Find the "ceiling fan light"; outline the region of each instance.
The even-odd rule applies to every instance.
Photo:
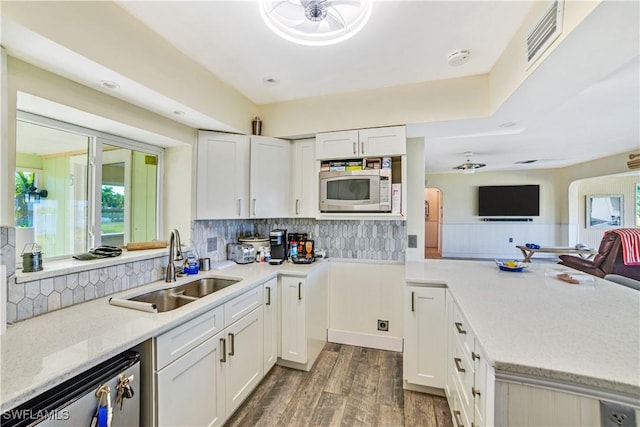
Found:
[[[367,23],[371,14],[372,5],[370,0],[354,0],[350,1],[330,0],[259,0],[259,9],[262,19],[271,30],[281,37],[294,43],[310,46],[319,46],[335,44],[350,38],[359,32]]]

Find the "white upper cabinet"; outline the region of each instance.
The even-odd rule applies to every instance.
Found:
[[[196,219],[226,219],[249,218],[249,137],[245,135],[240,135],[202,131],[199,132],[196,163],[197,167],[196,200]]]
[[[320,160],[327,160],[345,158],[352,158],[378,156],[401,156],[406,154],[406,133],[405,126],[389,127],[333,132],[321,133],[316,135],[316,158]]]
[[[250,199],[250,218],[285,218],[290,216],[289,208],[290,204],[291,174],[291,141],[261,136],[251,136]]]
[[[296,217],[305,217],[309,218],[317,216],[318,210],[318,175],[315,157],[315,139],[295,141],[292,145],[292,197],[291,216]]]

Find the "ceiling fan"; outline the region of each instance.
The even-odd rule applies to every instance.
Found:
[[[474,153],[469,151],[464,153],[465,157],[467,158],[465,162],[457,166],[453,167],[453,169],[460,170],[466,173],[474,173],[478,169],[486,166],[487,164],[471,162],[471,158]]]
[[[314,46],[334,44],[347,39],[354,35],[364,27],[371,13],[371,0],[260,0],[260,12],[264,21],[275,33],[284,38],[295,43]]]

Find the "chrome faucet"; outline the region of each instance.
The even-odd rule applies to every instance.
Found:
[[[181,247],[180,236],[178,230],[174,229],[171,233],[170,239],[169,250],[169,257],[168,264],[166,270],[166,274],[165,281],[167,283],[176,281],[176,272],[175,268],[174,261],[179,261],[184,260]]]

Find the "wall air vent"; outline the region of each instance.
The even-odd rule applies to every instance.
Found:
[[[537,22],[527,36],[527,69],[534,63],[559,36],[562,31],[564,0],[554,0],[549,8],[545,12],[541,19]]]

